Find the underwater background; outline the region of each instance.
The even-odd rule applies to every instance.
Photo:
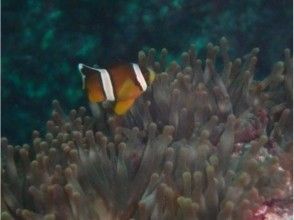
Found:
[[[247,53],[254,47],[259,47],[261,51],[257,69],[260,78],[269,74],[273,63],[282,58],[284,48],[292,48],[293,17],[292,0],[246,0],[241,1],[225,0],[202,1],[198,0],[158,0],[144,1],[132,0],[128,1],[116,0],[86,0],[82,1],[32,0],[23,1],[11,0],[2,0],[2,56],[1,75],[2,121],[1,125],[2,135],[7,137],[15,145],[31,140],[31,132],[35,129],[45,129],[43,124],[50,116],[52,99],[58,98],[65,109],[88,104],[81,88],[81,79],[76,65],[80,62],[91,65],[96,64],[103,66],[121,59],[128,61],[137,61],[137,54],[140,49],[153,47],[158,50],[165,47],[169,52],[169,61],[179,57],[180,52],[188,48],[190,44],[195,44],[199,52],[204,51],[208,42],[216,43],[223,35],[229,40],[231,48],[230,53],[236,57]]]
[[[23,2],[5,1],[2,5],[2,83],[1,192],[1,220],[72,220],[102,220],[156,219],[165,220],[288,220],[293,218],[293,52],[293,1],[221,1],[76,1],[28,0]],[[102,85],[107,101],[115,99],[114,114],[108,102],[98,106],[91,105],[94,115],[88,109],[87,97],[83,94],[81,78],[78,67],[83,74],[87,68],[79,63],[103,68],[121,61],[138,63],[138,66],[109,69],[112,83]],[[90,101],[99,99],[99,84],[90,78],[87,87]],[[139,78],[145,69],[149,71],[149,80]],[[107,78],[105,71],[101,78],[103,84]],[[136,78],[128,71],[134,71]]]

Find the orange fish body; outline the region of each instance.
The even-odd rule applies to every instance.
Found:
[[[149,68],[143,72],[138,64],[123,64],[115,66],[109,69],[100,69],[87,66],[83,64],[79,64],[79,70],[82,76],[83,84],[83,89],[85,89],[90,102],[95,103],[93,102],[111,101],[115,102],[114,108],[114,112],[118,115],[122,115],[126,113],[132,106],[137,98],[146,90],[148,85],[154,80],[155,75],[153,71]]]

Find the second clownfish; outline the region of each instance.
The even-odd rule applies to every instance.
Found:
[[[108,69],[101,69],[92,67],[82,64],[77,65],[82,76],[83,86],[89,99],[90,103],[97,103],[105,101],[114,101],[114,112],[118,115],[123,115],[131,108],[135,101],[147,88],[151,84],[155,78],[155,72],[150,68],[141,68],[138,64],[132,63],[130,64],[120,64],[112,67]]]

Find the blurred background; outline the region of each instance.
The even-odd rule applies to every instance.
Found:
[[[216,45],[223,35],[229,40],[231,48],[230,52],[232,56],[241,56],[250,51],[254,46],[261,49],[258,62],[258,78],[268,74],[274,62],[283,58],[283,48],[292,48],[293,17],[292,0],[212,0],[208,1],[198,0],[100,0],[72,0],[68,1],[50,0],[2,0],[2,44],[1,75],[2,121],[1,125],[2,135],[8,137],[11,143],[16,144],[29,143],[33,129],[45,130],[45,123],[51,112],[51,103],[53,99],[58,99],[66,111],[88,103],[81,89],[80,76],[77,69],[77,63],[82,62],[90,65],[97,64],[102,67],[118,59],[122,59],[133,62],[137,60],[137,52],[143,48],[147,49],[152,47],[158,50],[164,47],[170,52],[169,59],[175,59],[192,44],[196,45],[203,60],[206,44],[210,41]]]

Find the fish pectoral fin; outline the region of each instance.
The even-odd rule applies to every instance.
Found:
[[[100,104],[99,104],[95,102],[89,102],[89,107],[93,116],[97,119],[101,118],[102,116],[102,112]]]
[[[132,106],[134,103],[135,99],[127,99],[129,100],[117,101],[114,107],[114,112],[118,115],[122,115],[126,113]]]

